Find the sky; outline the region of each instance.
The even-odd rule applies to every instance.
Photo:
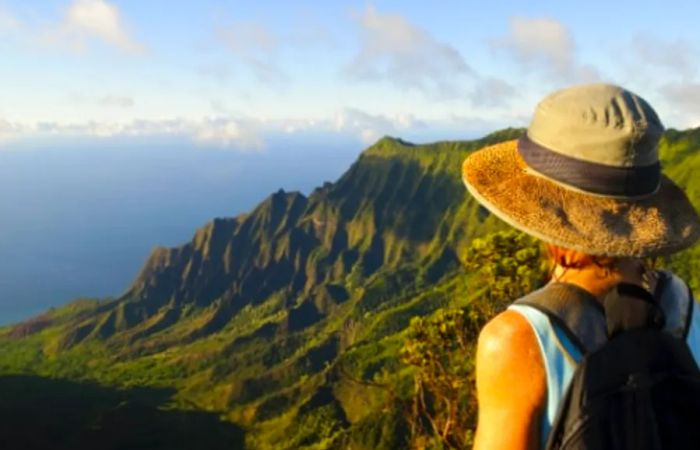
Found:
[[[700,80],[698,66],[700,47],[700,2],[562,1],[378,1],[60,0],[0,0],[0,149],[21,143],[92,138],[103,142],[132,138],[140,140],[185,139],[201,147],[263,152],[274,139],[302,140],[309,136],[342,134],[368,144],[385,134],[424,140],[470,137],[507,126],[525,126],[538,100],[553,90],[572,84],[600,81],[617,83],[645,97],[656,108],[667,127],[684,128],[700,125]]]

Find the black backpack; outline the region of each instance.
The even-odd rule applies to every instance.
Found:
[[[547,450],[619,450],[700,449],[700,371],[685,341],[690,324],[694,300],[690,295],[683,340],[663,331],[665,316],[656,296],[639,287],[621,283],[606,296],[601,318],[607,330],[607,340],[588,353],[580,333],[596,327],[581,326],[581,317],[591,317],[581,308],[592,307],[584,302],[577,302],[579,310],[572,313],[570,301],[565,307],[562,295],[537,295],[517,302],[535,307],[547,314],[581,351],[584,356],[576,368],[571,382],[560,406],[546,445]],[[661,290],[668,277],[662,277],[657,293]]]

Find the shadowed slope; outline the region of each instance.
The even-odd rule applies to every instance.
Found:
[[[113,450],[159,450],[190,450],[196,448],[235,450],[243,448],[244,435],[241,429],[232,424],[221,422],[215,414],[193,411],[163,410],[158,407],[166,402],[173,391],[149,389],[115,390],[91,384],[79,384],[61,380],[53,380],[30,376],[2,376],[0,380],[0,389],[3,399],[0,403],[0,447],[6,449],[42,450],[46,449],[65,450],[92,450],[96,449]]]

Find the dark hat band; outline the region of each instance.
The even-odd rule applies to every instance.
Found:
[[[518,152],[528,166],[537,172],[556,181],[590,193],[609,196],[626,197],[635,197],[653,194],[658,188],[661,178],[661,167],[659,162],[647,166],[617,167],[576,159],[551,150],[532,141],[525,134],[518,141]]]

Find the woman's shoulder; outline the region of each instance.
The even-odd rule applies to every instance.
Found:
[[[490,405],[499,410],[521,410],[527,415],[537,410],[543,405],[546,388],[546,375],[543,361],[541,357],[536,335],[525,317],[513,310],[506,310],[496,316],[484,326],[480,334],[477,348],[476,367],[477,389],[480,405]]]
[[[525,348],[533,347],[537,347],[537,339],[533,329],[527,319],[523,315],[516,311],[511,309],[507,309],[494,317],[483,327],[480,333],[478,346],[481,353],[486,353],[493,356],[502,356],[513,351],[519,352]]]

